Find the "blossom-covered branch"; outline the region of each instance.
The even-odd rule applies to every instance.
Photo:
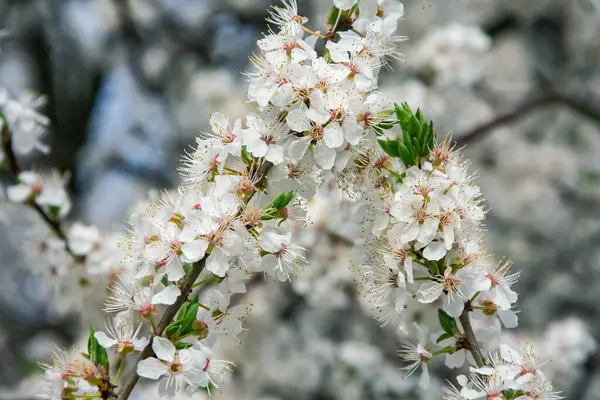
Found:
[[[424,389],[429,383],[428,363],[442,355],[450,369],[471,363],[470,377],[458,376],[458,384],[444,388],[446,399],[558,399],[530,347],[518,351],[504,344],[496,345],[503,325],[509,329],[518,325],[514,307],[518,296],[510,287],[518,280],[509,262],[495,262],[486,249],[482,197],[466,162],[448,137],[440,141],[433,126],[420,111],[388,100],[378,90],[378,72],[400,56],[397,45],[406,38],[394,35],[404,7],[398,0],[335,0],[327,19],[324,33],[308,25],[308,19],[299,15],[295,0],[287,0],[272,9],[269,20],[275,28],[258,41],[259,53],[251,58],[248,99],[256,108],[242,119],[232,120],[218,111],[210,116],[211,131],[197,137],[196,146],[183,158],[180,170],[183,183],[173,192],[166,192],[130,219],[130,232],[120,245],[122,270],[111,284],[104,308],[110,314],[103,330],[90,329],[87,353],[73,358],[59,351],[52,364],[43,365],[46,399],[109,398],[127,399],[140,378],[162,382],[157,387],[162,396],[215,390],[227,378],[234,365],[215,354],[219,344],[239,334],[250,306],[232,304],[232,295],[246,292],[246,285],[255,273],[280,282],[295,278],[307,265],[306,250],[299,243],[294,230],[307,225],[306,206],[323,187],[336,188],[336,193],[368,208],[361,244],[367,260],[357,260],[361,293],[367,298],[382,325],[393,327],[402,336],[400,353],[409,374],[422,368],[420,384]],[[409,322],[406,311],[421,305],[437,312],[438,320],[432,327]],[[28,200],[37,186],[27,183],[16,191]],[[122,373],[135,352],[141,352],[128,373]],[[318,39],[326,44],[322,55],[315,50]],[[417,345],[405,336],[418,338]]]

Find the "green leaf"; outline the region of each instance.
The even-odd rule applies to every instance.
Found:
[[[169,324],[165,330],[165,334],[169,339],[173,340],[192,332],[194,323],[196,321],[196,317],[199,306],[198,299],[194,298],[185,302],[180,309],[175,320],[170,324]]]
[[[282,193],[275,197],[270,203],[263,207],[262,211],[261,220],[271,220],[277,218],[283,218],[285,214],[282,210],[289,204],[294,197],[295,192],[291,191],[289,192]]]
[[[455,332],[459,332],[457,324],[454,318],[453,318],[444,311],[442,309],[438,309],[438,317],[440,324],[440,325],[444,331],[445,332],[451,335],[453,335]]]
[[[455,349],[455,347],[453,346],[447,346],[442,349],[438,351],[436,351],[436,354],[450,353],[454,351]]]
[[[94,335],[96,330],[90,325],[89,330],[90,331],[88,341],[88,352],[89,358],[92,363],[98,367],[103,367],[105,371],[109,371],[109,361],[107,353],[105,348],[100,345]]]
[[[413,155],[412,155],[410,150],[402,143],[398,143],[398,145],[400,156],[407,169],[415,164],[415,161]]]
[[[333,6],[329,12],[326,20],[327,24],[331,29],[335,25],[338,19],[339,15],[341,11],[335,6]]]
[[[400,157],[399,148],[399,141],[397,140],[378,140],[378,142],[382,148],[385,153],[392,157],[396,157],[396,158]]]
[[[265,208],[275,208],[276,210],[280,210],[287,206],[294,196],[294,191],[289,191],[291,192],[282,193],[275,197]]]
[[[191,347],[194,345],[191,343],[183,342],[179,342],[175,344],[175,348],[178,350],[186,349]]]
[[[422,125],[417,118],[413,115],[411,115],[410,128],[410,137],[419,139],[418,138],[420,134],[422,127]]]
[[[396,104],[395,105],[395,110],[398,121],[400,121],[400,125],[403,131],[409,131],[410,127],[410,118],[412,114],[411,110],[410,109],[406,103],[404,103],[402,107],[401,107]]]
[[[166,327],[164,332],[167,338],[172,338],[180,336],[180,324],[178,321],[174,321]]]
[[[168,278],[166,274],[161,278],[161,282],[164,286],[168,286],[169,284]]]
[[[439,335],[441,336],[437,338],[436,343],[439,343],[447,339],[454,337],[453,334],[447,333],[443,333],[445,334]]]
[[[60,206],[50,206],[49,209],[50,215],[55,218],[59,218],[61,209]]]

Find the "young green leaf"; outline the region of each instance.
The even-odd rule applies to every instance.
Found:
[[[436,343],[439,343],[445,340],[453,337],[453,335],[449,333],[444,333],[437,338]]]
[[[398,144],[399,144],[398,140],[378,140],[378,142],[382,148],[385,153],[392,157],[396,157],[397,158],[401,156],[398,149]]]
[[[94,336],[95,332],[94,328],[90,324],[89,331],[88,346],[88,350],[89,358],[92,363],[98,367],[103,367],[105,371],[109,371],[109,361],[107,353],[105,348],[101,346],[97,340]]]
[[[438,317],[440,324],[441,328],[447,333],[454,336],[454,333],[459,332],[456,320],[449,315],[444,311],[442,309],[438,309]]]

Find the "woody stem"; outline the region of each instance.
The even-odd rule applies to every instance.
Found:
[[[480,368],[484,367],[486,364],[485,360],[482,354],[471,324],[469,314],[470,310],[470,306],[469,302],[467,302],[463,311],[459,318],[464,331],[464,337],[467,343],[468,349],[471,353],[475,361],[476,365]]]

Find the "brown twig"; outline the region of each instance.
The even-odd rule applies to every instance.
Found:
[[[473,329],[471,325],[469,314],[470,307],[470,303],[467,302],[463,311],[459,318],[464,332],[464,338],[468,346],[468,350],[471,352],[476,364],[480,369],[486,365],[484,358],[482,354],[475,335]]]
[[[564,105],[580,113],[593,120],[600,122],[600,109],[593,107],[593,101],[584,101],[563,93],[553,92],[548,93],[531,99],[524,102],[511,111],[500,115],[470,131],[455,135],[456,139],[459,144],[466,144],[479,138],[484,134],[493,129],[509,123],[526,115],[536,109],[545,106],[556,104]]]

